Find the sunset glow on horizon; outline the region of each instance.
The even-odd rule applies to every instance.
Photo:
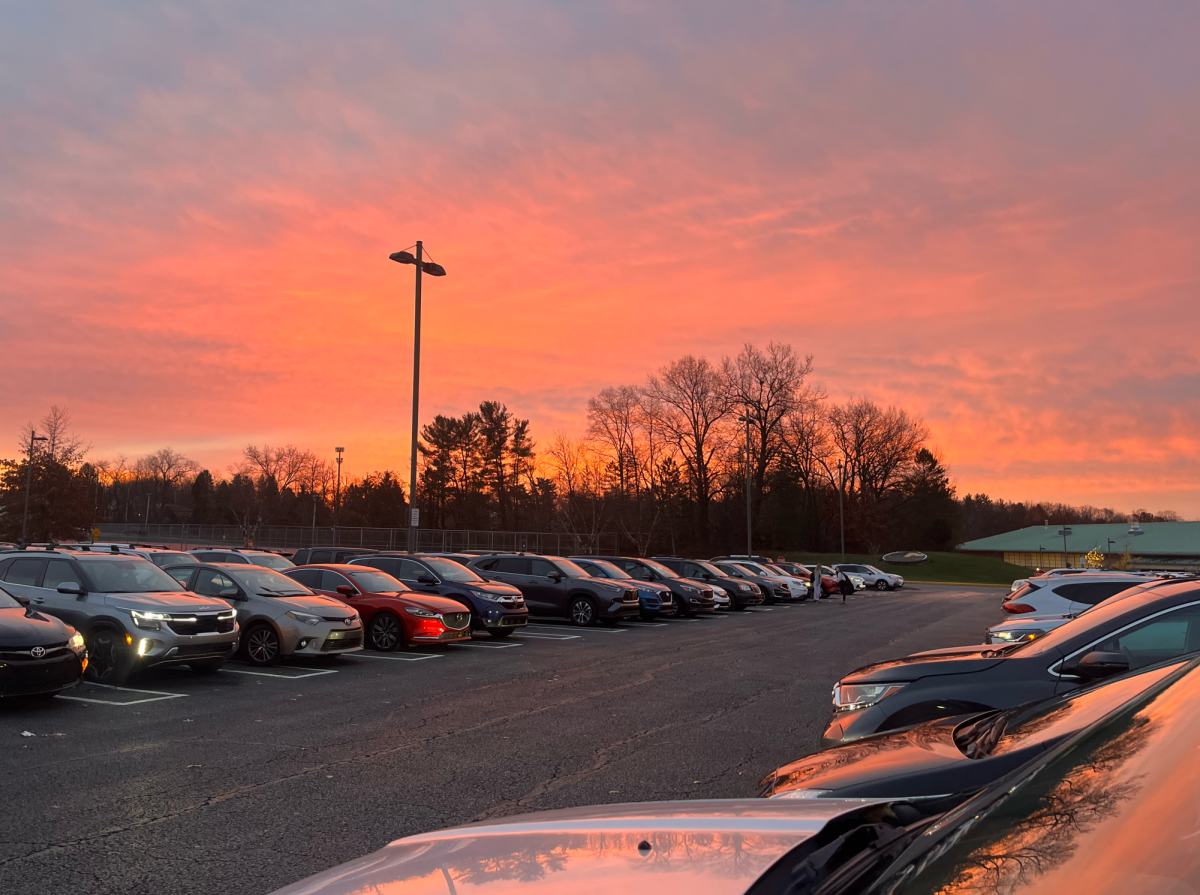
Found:
[[[1200,254],[1194,246],[1200,215],[1200,9],[1176,4],[1067,4],[651,3],[292,4],[286,12],[204,2],[188,5],[37,3],[6,14],[0,96],[0,364],[6,384],[0,457],[15,456],[21,426],[64,404],[95,457],[135,456],[168,445],[223,473],[247,444],[294,443],[327,454],[345,444],[348,475],[390,468],[407,480],[412,351],[412,270],[386,258],[420,239],[449,276],[424,283],[421,418],[465,412],[492,398],[532,421],[535,440],[584,431],[586,400],[607,385],[638,384],[667,361],[691,352],[718,361],[749,343],[787,342],[814,358],[813,381],[838,400],[861,395],[923,415],[961,493],[1200,514]]]

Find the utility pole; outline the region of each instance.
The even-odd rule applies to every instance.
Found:
[[[21,546],[25,547],[27,543],[27,531],[29,511],[30,496],[32,484],[32,472],[35,444],[39,441],[48,441],[47,437],[36,435],[36,429],[31,429],[28,460],[27,465],[27,482],[25,492],[24,509],[21,538]]]
[[[417,528],[419,521],[419,511],[416,505],[416,499],[419,408],[420,347],[421,325],[421,302],[423,247],[423,242],[419,239],[416,243],[415,284],[414,360],[409,491],[409,507],[410,511],[408,541],[407,549],[410,554],[416,552],[417,544]]]
[[[335,538],[335,546],[336,544],[336,528],[340,519],[340,488],[341,468],[343,460],[342,455],[345,449],[344,447],[334,447],[337,454],[336,460],[337,470],[335,493],[334,522]]]
[[[752,556],[752,503],[751,480],[751,462],[750,429],[751,418],[746,414],[745,416],[739,416],[738,420],[745,423],[745,470],[746,482],[745,486],[746,504],[746,556]]]
[[[840,541],[841,551],[841,559],[844,564],[845,561],[844,517],[843,499],[845,471],[845,467],[844,460],[839,460],[838,464],[839,510]]]

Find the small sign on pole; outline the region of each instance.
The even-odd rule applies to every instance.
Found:
[[[411,519],[410,526],[416,528],[414,527],[419,527],[419,512],[420,512],[418,508],[412,508],[411,511]]]

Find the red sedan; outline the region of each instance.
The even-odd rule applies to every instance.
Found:
[[[451,599],[414,592],[397,579],[381,571],[360,565],[330,564],[303,566],[288,570],[286,575],[317,592],[339,600],[356,609],[361,617],[368,647],[383,651],[392,651],[398,647],[423,643],[461,642],[471,639],[469,608]]]

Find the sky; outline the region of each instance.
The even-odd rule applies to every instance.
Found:
[[[1189,2],[712,2],[708,0],[500,2],[83,3],[4,3],[0,19],[0,455],[14,455],[21,426],[64,404],[96,457],[136,456],[167,445],[221,471],[249,444],[294,443],[330,454],[345,445],[347,474],[407,469],[412,361],[412,271],[386,259],[421,238],[449,276],[424,282],[421,418],[503,400],[547,443],[554,432],[582,433],[586,399],[609,384],[638,383],[667,361],[691,352],[718,361],[749,343],[786,342],[814,358],[814,380],[836,401],[860,395],[923,415],[961,493],[1200,514],[1200,52],[1200,5]]]

